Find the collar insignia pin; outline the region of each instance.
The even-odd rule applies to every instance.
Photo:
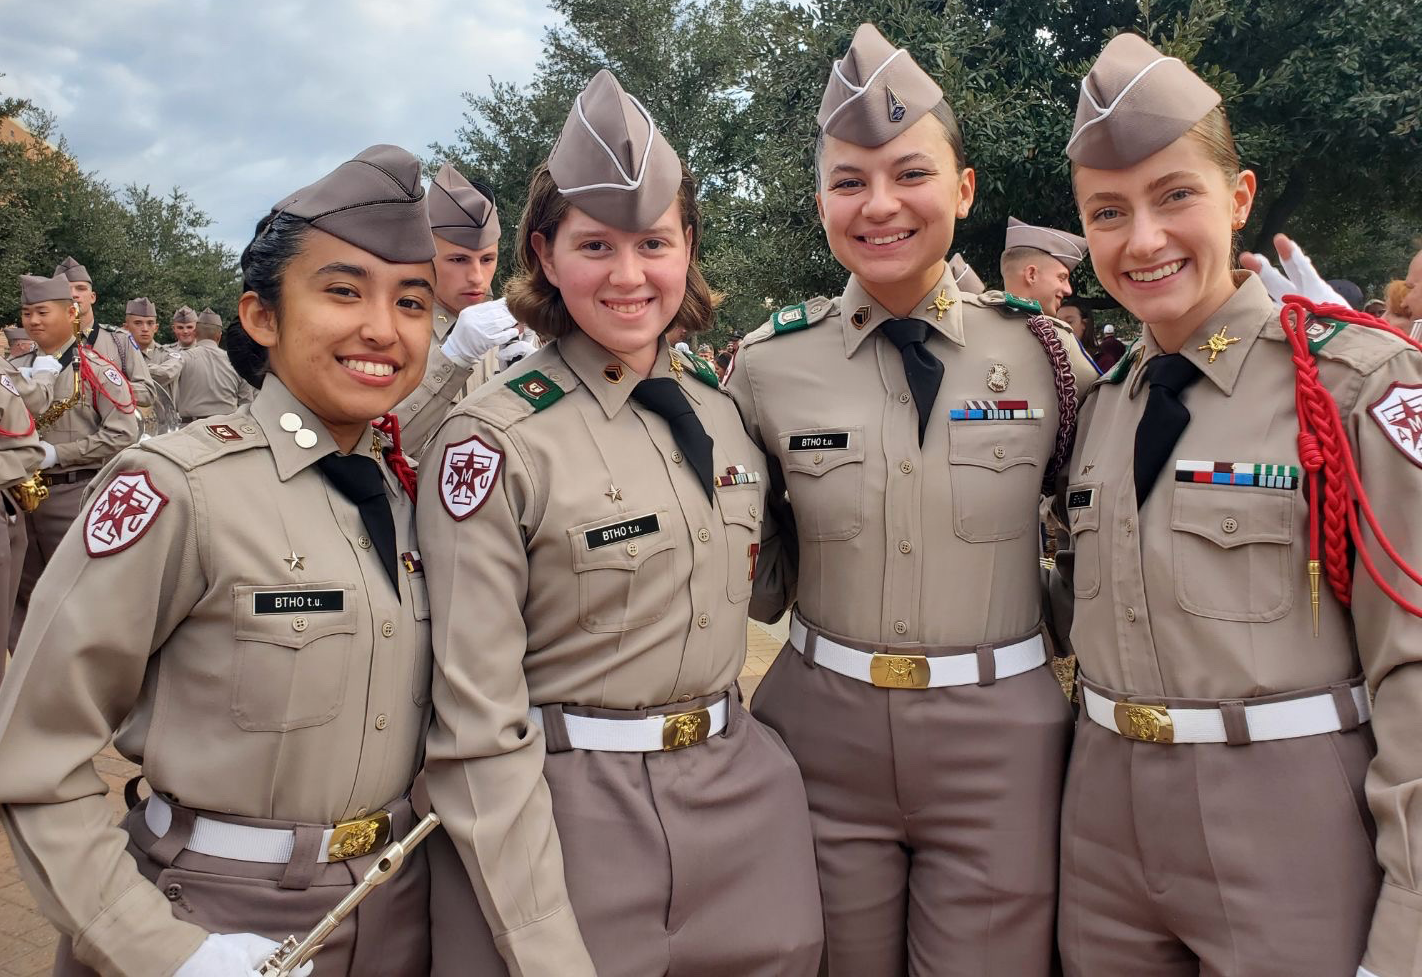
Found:
[[[868,322],[872,314],[872,310],[871,306],[865,305],[857,308],[851,316],[851,320],[856,329],[863,329]]]
[[[1217,333],[1210,336],[1206,344],[1197,347],[1198,351],[1206,351],[1210,353],[1208,364],[1213,364],[1218,355],[1226,351],[1228,347],[1240,341],[1238,337],[1226,338],[1227,325],[1222,325]]]
[[[936,321],[942,321],[945,312],[949,310],[956,301],[947,297],[946,289],[942,289],[929,305],[925,311],[936,311]]]
[[[676,379],[680,380],[684,371],[684,367],[676,355],[674,351],[669,351],[669,362],[670,368]]]

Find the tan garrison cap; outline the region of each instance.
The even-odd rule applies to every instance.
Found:
[[[153,302],[146,297],[142,297],[131,300],[126,304],[125,315],[130,315],[144,317],[156,317],[156,308]]]
[[[26,332],[21,328],[17,326],[9,326],[4,328],[4,333],[7,340],[13,345],[14,343],[26,340],[30,338]]]
[[[1030,225],[1010,216],[1006,230],[1004,251],[1022,247],[1040,250],[1057,259],[1071,272],[1088,254],[1086,238],[1050,228]]]
[[[374,145],[319,180],[285,198],[272,208],[272,214],[283,212],[303,219],[313,226],[385,260],[398,263],[419,263],[433,260],[435,250],[424,201],[419,161],[407,151],[393,145]]]
[[[955,283],[961,292],[976,294],[986,291],[986,287],[978,275],[967,263],[960,253],[955,253],[951,258],[948,264],[949,269],[953,276]]]
[[[92,284],[92,280],[86,268],[78,263],[74,257],[68,256],[54,270],[54,276],[63,275],[69,282],[86,282]]]
[[[834,62],[816,121],[826,134],[863,147],[875,147],[886,143],[906,130],[944,98],[941,89],[906,50],[894,48],[872,24],[864,23],[857,29],[850,47],[843,58]]]
[[[1065,153],[1078,164],[1099,169],[1125,169],[1161,150],[1186,133],[1221,101],[1220,95],[1177,58],[1165,56],[1137,34],[1119,34],[1108,43],[1082,82],[1073,133]]]
[[[483,250],[498,243],[501,231],[492,191],[481,185],[472,183],[447,162],[440,168],[429,189],[427,201],[430,227],[435,235],[453,244],[472,250]]]
[[[549,173],[567,201],[599,221],[627,231],[639,231],[652,225],[675,200],[682,174],[680,158],[661,134],[650,114],[637,100],[625,92],[610,71],[600,70],[577,97],[547,163]]]
[[[63,301],[67,303],[71,301],[69,281],[62,272],[58,272],[51,278],[40,276],[20,275],[21,305],[27,305],[50,301]]]
[[[205,307],[203,311],[197,315],[195,322],[222,326],[222,320],[220,316],[209,307]]]
[[[173,323],[195,323],[197,320],[197,315],[194,310],[185,305],[175,311],[172,320]]]

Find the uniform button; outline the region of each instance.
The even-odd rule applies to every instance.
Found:
[[[368,549],[372,546],[371,541],[366,535],[360,535],[357,540],[358,545],[363,549]]]
[[[822,463],[824,457],[822,452],[816,452],[813,457],[813,461],[816,465]]]
[[[245,434],[256,434],[256,428],[251,425],[243,425],[240,427],[240,431]]]
[[[292,624],[293,629],[297,632],[303,632],[307,629],[308,621],[306,617],[302,616],[299,616],[293,619]]]
[[[678,701],[683,703],[692,700],[692,694],[684,694],[679,697]]]
[[[374,723],[376,730],[383,730],[387,728],[388,724],[388,717],[384,714],[379,714],[376,718]]]
[[[682,462],[682,453],[678,450],[673,450],[671,457],[672,461],[679,464]]]
[[[903,474],[911,474],[913,470],[913,466],[911,462],[905,461],[901,463],[900,469]]]
[[[446,366],[440,369],[439,373],[439,377],[442,379],[446,377],[450,374],[450,367]]]
[[[1238,521],[1233,517],[1226,517],[1222,523],[1222,528],[1225,533],[1230,534],[1235,533],[1238,528]]]
[[[901,393],[898,399],[901,404],[905,404],[909,403],[910,399],[910,395],[907,393]]]
[[[749,513],[752,518],[759,518],[759,513],[758,506],[752,504],[749,509]]]
[[[909,554],[912,550],[912,545],[910,541],[906,540],[902,540],[899,544],[900,553]]]
[[[703,613],[699,615],[697,621],[698,627],[703,628],[703,629],[708,627],[710,622],[709,614]]]
[[[561,373],[554,372],[549,374],[549,379],[555,382],[561,382],[563,378]]]
[[[365,817],[368,812],[368,809],[362,805],[355,813],[354,818],[361,818]]]
[[[997,459],[1003,459],[1006,453],[1005,448],[1000,445],[995,446],[993,451],[994,455]]]
[[[634,542],[629,542],[626,547],[626,551],[629,556],[636,556],[638,552],[638,545]]]
[[[894,625],[894,631],[900,635],[906,634],[908,627],[905,621],[896,621]]]
[[[384,637],[389,638],[393,636],[395,632],[395,625],[391,621],[387,621],[382,624],[381,632]]]
[[[1134,527],[1134,519],[1128,517],[1124,523],[1124,527],[1127,534],[1133,533]]]
[[[165,887],[164,894],[167,899],[172,902],[178,901],[182,896],[182,885],[174,883]]]
[[[418,401],[410,405],[410,409],[412,413],[418,413],[422,406]]]
[[[1127,607],[1125,611],[1125,615],[1129,623],[1130,622],[1135,622],[1136,618],[1136,613],[1133,607]]]
[[[708,543],[711,537],[709,530],[705,528],[702,528],[698,530],[697,536],[700,541]]]

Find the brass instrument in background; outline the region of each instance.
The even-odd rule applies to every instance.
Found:
[[[83,355],[82,350],[83,329],[80,318],[79,304],[75,303],[71,307],[75,348],[74,353],[75,361],[72,365],[73,381],[73,390],[70,396],[61,401],[52,402],[48,408],[35,419],[38,428],[43,429],[49,427],[78,403],[82,392],[82,365],[79,359]]]
[[[24,512],[34,512],[49,496],[49,486],[45,481],[41,471],[36,471],[32,476],[10,487],[9,492],[12,498],[20,510]]]

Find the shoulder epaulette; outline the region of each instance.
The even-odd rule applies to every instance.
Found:
[[[1129,374],[1131,367],[1141,354],[1142,348],[1141,341],[1137,340],[1111,369],[1100,378],[1098,383],[1121,384]]]
[[[1009,292],[1003,291],[1003,303],[1007,308],[1033,315],[1042,314],[1042,307],[1038,301],[1019,297]]]
[[[1306,330],[1310,351],[1316,354],[1343,330],[1349,324],[1344,321],[1320,317],[1312,317]]]
[[[786,306],[773,314],[770,321],[775,335],[802,330],[818,323],[826,317],[834,306],[832,301],[823,297],[815,297],[807,302]]]
[[[989,290],[978,294],[962,293],[961,297],[966,304],[975,305],[996,310],[999,314],[1015,317],[1019,315],[1041,315],[1040,304],[1032,300],[1024,299],[1000,290]]]
[[[563,397],[564,393],[563,389],[542,372],[538,370],[531,370],[505,382],[505,386],[531,405],[535,413],[546,409]]]
[[[501,383],[487,383],[454,410],[479,418],[499,430],[505,430],[517,422],[548,409],[579,385],[576,375],[557,353],[557,348],[554,344],[542,348],[518,365],[524,370]]]
[[[1399,353],[1409,349],[1407,342],[1386,330],[1354,325],[1346,321],[1313,315],[1305,328],[1310,350],[1320,360],[1340,363],[1362,374],[1371,373]],[[1276,315],[1266,323],[1261,336],[1274,341],[1289,342]]]
[[[702,382],[716,389],[720,389],[720,380],[711,364],[696,354],[674,350],[672,355],[681,357],[685,367],[691,371]]]
[[[147,439],[137,444],[136,448],[161,455],[185,470],[189,471],[225,456],[265,445],[267,441],[259,426],[246,414],[211,417],[202,422],[191,424],[177,431]]]

